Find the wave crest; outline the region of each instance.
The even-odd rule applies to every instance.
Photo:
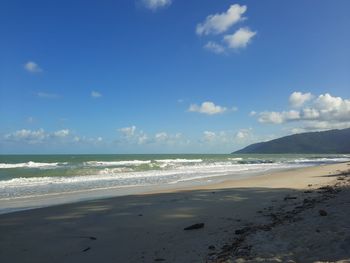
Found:
[[[19,168],[35,168],[50,167],[54,167],[67,164],[68,163],[57,163],[59,162],[49,163],[38,162],[28,161],[30,162],[22,163],[0,163],[0,169],[4,169]]]

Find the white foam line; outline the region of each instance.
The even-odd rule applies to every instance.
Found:
[[[201,159],[181,159],[177,158],[179,159],[163,159],[155,160],[156,162],[161,163],[200,163],[204,161]]]
[[[0,163],[0,169],[18,168],[32,168],[49,167],[54,167],[60,165],[64,165],[68,163],[60,163],[56,162],[52,163],[46,163],[36,162],[28,161],[30,162],[22,163]]]
[[[132,165],[136,165],[149,164],[152,162],[149,160],[144,161],[140,160],[132,160],[128,161],[89,161],[84,163],[85,165],[92,166],[98,166],[96,167],[103,166],[115,166]]]

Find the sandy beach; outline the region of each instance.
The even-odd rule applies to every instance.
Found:
[[[279,1],[151,0],[96,0],[52,1],[0,0],[0,263],[290,263],[350,262],[350,0]]]
[[[350,162],[330,165],[313,167],[269,174],[241,180],[229,180],[221,183],[182,189],[175,189],[138,195],[124,196],[49,207],[0,215],[0,262],[115,262],[283,262],[350,262],[350,179],[349,174]],[[197,229],[183,230],[192,226]]]

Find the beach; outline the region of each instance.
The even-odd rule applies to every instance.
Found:
[[[350,263],[350,0],[286,1],[194,1],[160,0],[88,1],[6,0],[0,2],[1,57],[0,62],[0,263],[285,263]]]
[[[23,211],[0,215],[0,262],[194,262],[350,262],[350,228],[349,213],[350,203],[349,176],[350,162],[301,168],[285,171],[276,171],[257,176],[183,188],[175,188],[145,193],[73,203]]]

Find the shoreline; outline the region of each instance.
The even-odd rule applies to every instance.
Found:
[[[332,164],[346,161],[350,161],[350,155],[342,154],[288,154],[278,155],[274,154],[262,155],[203,154],[157,155],[143,154],[145,155],[93,155],[89,157],[78,155],[69,155],[65,157],[53,155],[46,155],[34,157],[30,154],[19,157],[3,156],[0,172],[0,214],[71,203],[108,198],[119,196],[179,191],[184,189],[201,188],[207,185],[215,185],[224,181],[239,180],[262,175],[312,166]]]
[[[275,174],[302,169],[315,166],[310,166],[306,167],[286,168],[275,169],[264,171],[252,172],[248,174],[243,174],[241,175],[233,174],[199,178],[182,181],[176,183],[172,183],[156,185],[151,184],[147,185],[139,185],[117,186],[108,187],[85,190],[80,190],[69,192],[56,193],[41,195],[26,196],[14,198],[6,198],[0,199],[0,215],[21,211],[44,208],[53,206],[78,203],[82,202],[126,196],[163,193],[179,192],[185,190],[204,189],[212,187],[221,187],[222,182],[225,184],[231,182],[244,181],[244,180],[268,175]]]
[[[341,172],[350,170],[350,163],[339,163],[330,165],[302,168],[288,171],[274,173],[238,180],[228,180],[214,184],[178,189],[163,189],[163,191],[93,200],[21,211],[0,215],[0,262],[95,262],[99,260],[105,262],[208,262],[216,255],[220,255],[221,248],[233,242],[233,238],[237,237],[236,231],[250,225],[268,224],[269,220],[261,211],[267,211],[271,206],[275,208],[286,204],[285,198],[289,196],[300,198],[306,195],[304,192],[334,183]],[[204,228],[184,232],[184,228],[197,223],[204,223]]]

